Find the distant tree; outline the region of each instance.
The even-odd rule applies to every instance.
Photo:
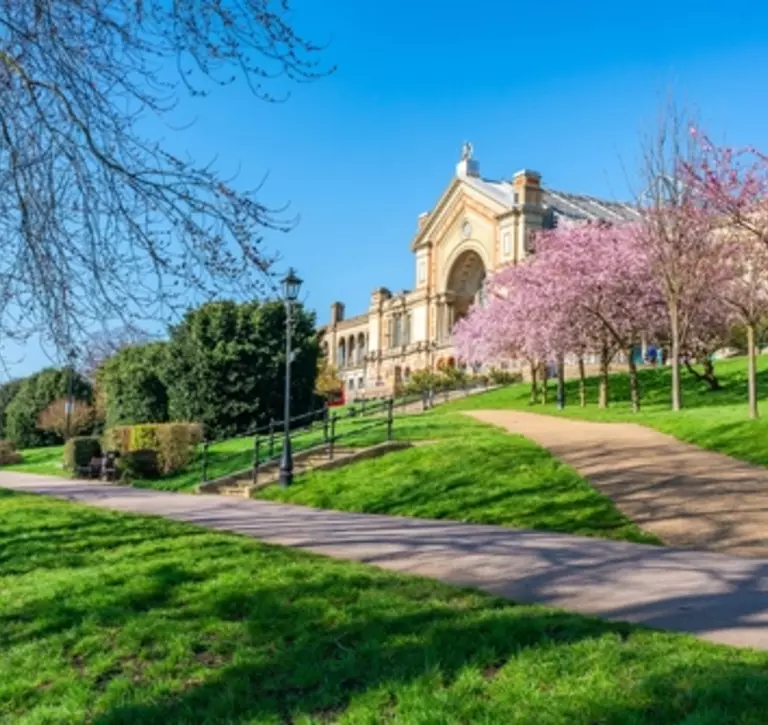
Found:
[[[343,382],[340,377],[337,368],[328,362],[325,357],[318,358],[318,365],[317,374],[315,382],[315,392],[320,396],[324,398],[330,398],[342,392],[343,388]]]
[[[112,357],[125,348],[143,345],[151,341],[149,334],[142,330],[130,325],[126,325],[114,329],[104,330],[90,335],[83,352],[83,359],[80,367],[82,374],[91,380],[95,379],[97,371]]]
[[[0,440],[4,439],[6,435],[6,411],[8,406],[15,396],[22,384],[22,379],[16,379],[8,382],[0,386]]]
[[[22,382],[15,396],[6,409],[6,438],[14,443],[19,448],[26,448],[62,443],[62,436],[55,432],[41,430],[37,427],[40,414],[53,402],[68,396],[69,369],[57,369],[49,368],[26,378]],[[74,400],[80,400],[88,403],[92,403],[92,388],[89,382],[77,372],[72,371]]]
[[[141,345],[127,346],[112,355],[98,368],[95,376],[96,390],[99,397],[99,404],[103,406],[106,426],[146,423],[159,423],[168,421],[168,394],[166,380],[168,343],[155,342]]]
[[[55,434],[60,438],[66,440],[68,436],[77,436],[91,430],[94,422],[94,408],[86,402],[75,399],[70,415],[67,411],[68,398],[62,398],[50,404],[39,416],[37,426],[40,430]]]
[[[303,38],[292,25],[295,18],[287,0],[0,0],[0,290],[0,329],[9,337],[45,329],[56,344],[71,346],[72,337],[105,318],[128,320],[137,314],[164,316],[187,305],[191,298],[218,290],[264,289],[264,274],[273,259],[262,245],[264,229],[285,230],[293,223],[259,203],[253,192],[239,190],[209,164],[175,154],[159,130],[157,138],[147,137],[148,128],[171,129],[189,120],[177,114],[184,97],[204,96],[219,87],[240,81],[264,101],[283,100],[292,81],[308,81],[326,74],[318,65],[319,47]]]
[[[281,301],[239,303],[224,301],[209,303],[187,313],[180,324],[172,328],[168,351],[168,368],[169,414],[172,419],[203,422],[209,434],[224,436],[244,432],[273,418],[282,419],[285,372],[285,308]],[[293,310],[292,412],[306,412],[312,404],[319,351],[314,316],[296,304]]]

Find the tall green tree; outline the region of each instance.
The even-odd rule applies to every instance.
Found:
[[[173,420],[192,420],[204,423],[208,435],[225,436],[243,432],[272,418],[282,419],[285,372],[285,308],[281,301],[237,303],[229,300],[209,303],[187,313],[180,324],[172,328],[168,351],[168,368],[169,414]],[[297,303],[293,310],[292,334],[293,348],[291,399],[293,414],[307,411],[314,400],[313,391],[319,350],[316,337],[314,316]]]
[[[6,433],[6,411],[8,406],[15,396],[22,384],[22,379],[14,379],[0,386],[0,440],[4,440]]]
[[[168,420],[168,395],[165,379],[168,343],[163,342],[150,343],[125,347],[108,358],[99,368],[95,376],[99,392],[103,399],[107,427],[118,425],[164,422]]]
[[[48,368],[24,379],[12,400],[6,408],[6,437],[20,448],[36,447],[62,443],[62,438],[57,432],[38,429],[38,420],[41,413],[53,402],[67,396],[70,371],[66,368],[60,369]],[[91,404],[93,392],[90,383],[77,372],[72,371],[73,381],[73,397],[77,399]]]

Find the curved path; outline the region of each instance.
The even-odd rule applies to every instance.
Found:
[[[760,556],[768,558],[768,469],[757,466],[685,443],[655,430],[636,424],[594,422],[506,410],[486,410],[467,413],[475,418],[529,438],[575,469],[597,488],[607,494],[628,517],[672,546],[704,549],[743,556]]]
[[[0,471],[0,487],[62,498],[108,509],[154,515],[251,536],[272,544],[284,545],[342,559],[354,560],[401,572],[417,574],[460,585],[473,586],[520,602],[536,602],[603,617],[688,632],[717,642],[768,649],[768,559],[746,559],[724,555],[505,528],[383,516],[350,514],[253,500],[179,494]]]

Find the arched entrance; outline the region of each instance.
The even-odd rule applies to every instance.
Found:
[[[446,296],[448,307],[448,326],[450,330],[454,323],[466,315],[473,303],[483,304],[484,286],[486,275],[485,265],[479,254],[473,250],[466,250],[460,254],[453,263],[447,279],[446,290]]]

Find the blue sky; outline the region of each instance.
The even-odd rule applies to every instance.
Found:
[[[244,187],[252,187],[268,174],[261,199],[276,206],[288,203],[301,222],[289,235],[272,235],[267,241],[304,277],[306,301],[325,323],[331,301],[341,298],[351,315],[365,310],[372,287],[383,285],[395,290],[412,287],[414,270],[408,246],[420,212],[431,207],[450,181],[464,140],[472,140],[484,177],[508,177],[524,166],[542,172],[544,183],[556,189],[626,199],[633,184],[641,131],[650,128],[667,92],[696,108],[713,137],[768,148],[767,102],[762,92],[768,72],[768,7],[754,1],[737,7],[728,3],[650,2],[639,4],[604,2],[511,3],[500,0],[475,0],[471,3],[391,0],[386,3],[351,0],[294,0],[294,24],[311,39],[327,44],[326,61],[339,67],[334,75],[311,84],[293,86],[288,102],[270,106],[251,96],[242,83],[223,90],[206,100],[184,103],[176,119],[196,122],[183,132],[157,127],[176,151],[187,151],[203,162],[215,157],[218,168]],[[24,374],[47,364],[50,356],[35,343],[9,352],[12,374]]]

